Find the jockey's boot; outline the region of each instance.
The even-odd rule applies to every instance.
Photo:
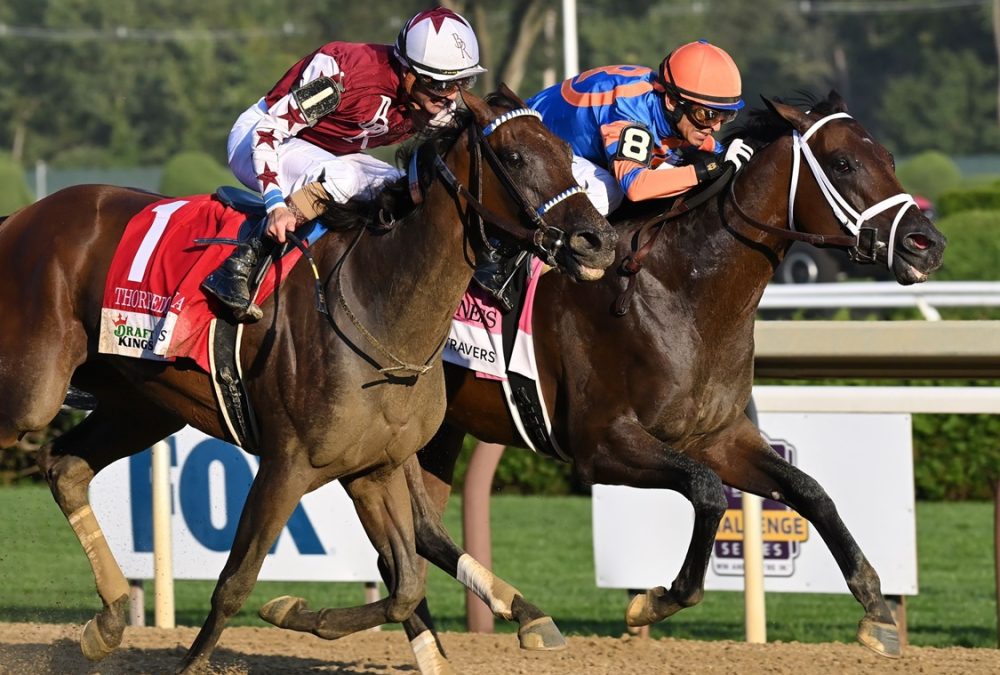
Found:
[[[508,313],[513,309],[514,301],[511,290],[511,282],[518,267],[525,256],[523,253],[510,257],[503,257],[494,253],[483,257],[485,258],[477,264],[473,278],[474,283],[488,293],[495,300],[502,313]]]
[[[238,322],[254,322],[262,318],[262,309],[250,301],[249,276],[257,265],[263,243],[260,237],[251,235],[237,245],[235,249],[218,268],[207,276],[201,285],[201,289],[217,299],[229,308],[234,319]]]

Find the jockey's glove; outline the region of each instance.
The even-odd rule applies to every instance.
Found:
[[[724,155],[724,161],[732,164],[736,172],[743,168],[753,154],[754,150],[741,139],[737,138],[731,141]]]

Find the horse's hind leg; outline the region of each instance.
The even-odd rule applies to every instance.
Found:
[[[130,404],[126,407],[108,405],[99,408],[78,425],[40,450],[37,461],[47,480],[55,500],[66,517],[89,558],[103,607],[102,611],[86,624],[81,639],[81,649],[89,660],[99,660],[111,653],[120,643],[125,625],[127,612],[128,584],[113,556],[89,504],[88,487],[94,476],[111,462],[139,451],[179,429],[183,424],[174,417],[163,412]]]
[[[898,627],[881,592],[880,579],[840,517],[834,503],[819,483],[774,452],[751,423],[746,420],[735,452],[714,455],[720,459],[713,467],[725,483],[741,490],[779,501],[793,508],[816,527],[838,564],[852,593],[865,610],[865,615],[859,624],[858,641],[883,656],[898,657],[901,653]]]
[[[413,458],[404,466],[411,492],[416,532],[417,550],[420,555],[457,579],[485,602],[496,616],[519,624],[518,636],[521,649],[538,650],[556,650],[566,648],[565,640],[552,619],[524,598],[520,591],[498,577],[455,544],[441,523],[441,507],[433,500],[425,487],[425,477],[418,462]]]
[[[386,623],[402,622],[410,616],[423,596],[425,566],[416,555],[410,495],[403,472],[399,468],[361,476],[344,483],[345,489],[354,502],[359,518],[379,556],[380,568],[386,580],[389,596],[375,602],[351,608],[333,608],[309,611],[305,599],[284,596],[269,601],[260,611],[261,618],[279,627],[312,633],[326,639],[334,639],[362,630]]]

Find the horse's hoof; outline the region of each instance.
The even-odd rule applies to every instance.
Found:
[[[879,622],[866,618],[860,622],[857,637],[860,643],[881,656],[892,658],[901,658],[901,648],[898,627],[892,624]]]
[[[109,655],[115,650],[115,646],[109,646],[105,641],[100,633],[100,630],[95,619],[90,619],[85,625],[82,631],[80,642],[81,649],[85,657],[91,661],[100,661]]]
[[[307,607],[307,603],[305,599],[286,595],[273,599],[265,604],[259,611],[260,618],[278,627],[284,627],[284,623],[290,613],[303,610]]]
[[[633,596],[626,609],[625,618],[626,625],[633,628],[646,626],[656,622],[658,618],[650,600],[650,591]]]
[[[566,649],[566,640],[550,617],[545,616],[535,619],[520,627],[518,631],[518,636],[521,649],[536,651],[553,651]]]

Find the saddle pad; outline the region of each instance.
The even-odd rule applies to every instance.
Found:
[[[513,310],[507,315],[502,314],[495,302],[475,285],[470,285],[453,318],[452,326],[443,353],[443,360],[473,370],[478,377],[500,381],[505,393],[505,400],[515,426],[528,448],[568,461],[551,434],[551,426],[538,382],[538,372],[532,333],[533,306],[538,282],[544,271],[544,264],[532,256],[526,279],[515,277],[512,283],[525,288],[514,292],[517,301]]]
[[[128,222],[109,269],[102,308],[99,352],[147,359],[171,361],[179,357],[192,358],[205,372],[209,372],[208,345],[208,324],[221,306],[199,289],[200,283],[234,250],[232,244],[195,244],[195,238],[236,238],[247,215],[223,205],[210,194],[161,200],[149,205]],[[261,303],[290,272],[301,253],[295,248],[269,268],[256,295],[256,302]],[[325,228],[313,227],[323,233]]]
[[[496,304],[495,300],[474,284],[470,284],[455,313],[443,353],[444,361],[470,369],[483,379],[506,380],[508,368],[536,380],[537,368],[535,363],[531,329],[533,302],[538,280],[542,273],[544,264],[536,258],[532,257],[519,314],[516,310],[505,317]],[[504,322],[516,319],[516,334],[513,341],[513,347],[504,348]]]

